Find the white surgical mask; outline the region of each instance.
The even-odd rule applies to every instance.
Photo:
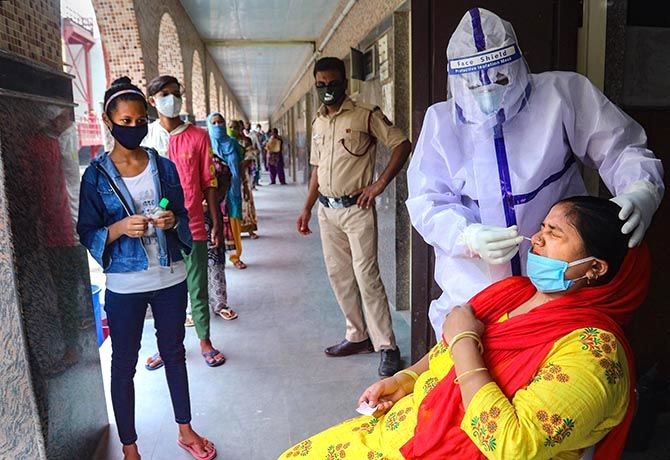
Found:
[[[178,117],[182,106],[182,100],[181,98],[171,94],[164,96],[155,96],[154,98],[156,106],[157,111],[164,116],[170,118],[174,118]]]
[[[491,84],[489,85],[483,86],[473,89],[473,95],[481,111],[486,115],[490,115],[496,112],[501,108],[504,95],[506,90],[506,85]]]

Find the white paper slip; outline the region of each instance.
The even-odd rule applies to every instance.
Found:
[[[360,414],[368,416],[372,416],[376,411],[378,406],[371,407],[365,402],[364,402],[360,404],[356,410]]]

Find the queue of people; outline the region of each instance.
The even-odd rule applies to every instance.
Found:
[[[578,458],[590,448],[599,459],[620,457],[634,411],[635,376],[631,349],[623,329],[646,296],[650,280],[650,253],[642,239],[664,194],[662,163],[646,148],[645,131],[583,77],[571,72],[530,73],[511,25],[488,10],[469,9],[453,34],[447,49],[450,99],[429,108],[407,174],[410,195],[407,204],[413,226],[436,252],[435,277],[444,294],[430,305],[430,318],[439,343],[418,362],[405,367],[395,340],[388,299],[379,273],[375,200],[398,175],[410,156],[412,145],[379,108],[349,99],[345,62],[332,56],[316,60],[313,73],[321,105],[313,123],[310,162],[312,169],[307,197],[295,225],[300,235],[309,236],[312,210],[316,203],[326,273],[345,320],[344,340],[323,350],[328,358],[380,352],[379,377],[358,399],[365,415],[330,428],[289,448],[280,458]],[[242,233],[257,239],[257,219],[252,191],[259,183],[261,167],[270,172],[271,182],[284,184],[283,140],[275,128],[269,136],[215,112],[207,116],[207,132],[179,118],[183,87],[175,77],[161,75],[148,84],[149,99],[125,77],[116,80],[105,95],[103,119],[115,140],[114,148],[93,160],[82,178],[77,229],[80,239],[107,274],[106,308],[112,340],[112,401],[125,459],[137,459],[133,383],[146,307],[152,305],[160,353],[147,360],[149,370],[164,365],[181,446],[199,460],[215,458],[215,445],[192,430],[184,342],[187,296],[205,364],[216,368],[227,360],[210,340],[210,310],[227,321],[238,316],[226,303],[225,250],[235,268],[242,269]],[[588,197],[576,160],[597,170],[614,198]],[[391,149],[390,161],[379,174],[374,174],[378,142]],[[159,119],[148,124],[148,104],[156,107]]]

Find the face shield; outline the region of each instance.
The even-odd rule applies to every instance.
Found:
[[[473,8],[463,18],[450,40],[447,52],[448,58],[448,79],[449,95],[454,98],[457,106],[455,113],[461,123],[488,124],[494,123],[501,117],[508,119],[519,111],[529,92],[529,81],[527,67],[516,41],[516,37],[511,25],[494,14],[486,10]]]

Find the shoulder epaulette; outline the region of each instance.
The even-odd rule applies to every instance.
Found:
[[[379,109],[379,107],[375,105],[362,102],[354,102],[355,106],[369,111],[372,112],[378,109]]]

